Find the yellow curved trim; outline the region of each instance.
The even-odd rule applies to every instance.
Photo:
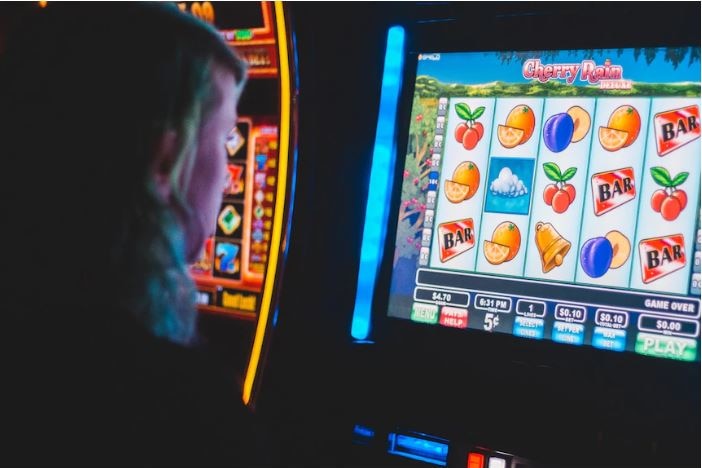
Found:
[[[243,398],[244,403],[248,405],[251,400],[254,384],[260,362],[262,349],[272,304],[272,298],[276,276],[283,229],[283,220],[285,208],[289,150],[291,98],[287,34],[282,1],[274,1],[279,58],[280,82],[280,114],[279,155],[276,198],[271,243],[262,296],[261,306],[251,353],[247,370],[244,381]]]

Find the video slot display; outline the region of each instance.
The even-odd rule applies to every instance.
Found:
[[[582,51],[432,53],[419,55],[402,186],[388,315],[418,322],[512,334],[517,336],[688,361],[699,361],[700,287],[700,73],[699,48],[676,49],[676,55],[660,48]]]
[[[228,178],[215,228],[215,235],[207,240],[200,258],[190,269],[198,289],[198,302],[200,310],[237,316],[241,318],[255,318],[259,308],[265,269],[268,260],[277,183],[278,146],[278,126],[257,122],[247,117],[240,119],[229,135],[226,145],[228,157]]]

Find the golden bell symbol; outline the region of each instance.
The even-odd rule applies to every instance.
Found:
[[[541,256],[543,273],[547,273],[557,266],[561,265],[565,256],[569,251],[572,244],[561,236],[550,223],[546,223],[538,222],[535,227],[536,230],[535,234],[536,246]]]

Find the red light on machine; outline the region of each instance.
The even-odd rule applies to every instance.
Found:
[[[484,455],[479,453],[469,453],[467,461],[467,468],[483,468],[485,459]]]

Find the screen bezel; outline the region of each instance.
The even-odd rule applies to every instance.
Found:
[[[655,7],[641,9],[632,14],[632,20],[640,25],[635,34],[620,31],[612,31],[599,37],[588,35],[559,41],[559,47],[554,47],[553,42],[542,36],[533,36],[516,44],[510,38],[519,32],[545,25],[563,33],[589,19],[604,26],[607,21],[592,19],[583,13],[584,5],[566,6],[559,4],[553,7],[538,4],[534,12],[529,12],[529,6],[520,6],[515,14],[508,14],[499,7],[483,7],[481,14],[490,19],[480,23],[480,40],[463,41],[462,22],[455,20],[449,24],[439,21],[416,24],[410,34],[398,111],[395,167],[383,257],[374,292],[371,335],[370,339],[384,347],[399,350],[411,343],[421,343],[423,347],[437,351],[431,354],[446,356],[446,350],[462,349],[466,354],[489,350],[493,354],[485,363],[490,369],[502,364],[518,362],[563,369],[611,369],[614,374],[620,366],[643,366],[657,373],[685,374],[696,369],[699,374],[699,362],[683,362],[638,355],[632,352],[617,352],[597,349],[589,345],[576,346],[558,343],[549,339],[533,340],[506,334],[490,333],[477,330],[455,330],[437,325],[430,326],[388,316],[389,294],[405,157],[409,134],[411,111],[419,53],[476,52],[550,50],[576,50],[690,46],[699,46],[699,38],[688,31],[695,31],[694,26],[687,28],[688,33],[679,34],[684,25],[699,21],[699,13],[694,20],[690,12],[695,8],[681,8],[676,21],[664,22]],[[440,44],[447,37],[454,38],[452,45]],[[552,22],[565,19],[556,26]],[[599,30],[596,24],[591,29]]]

